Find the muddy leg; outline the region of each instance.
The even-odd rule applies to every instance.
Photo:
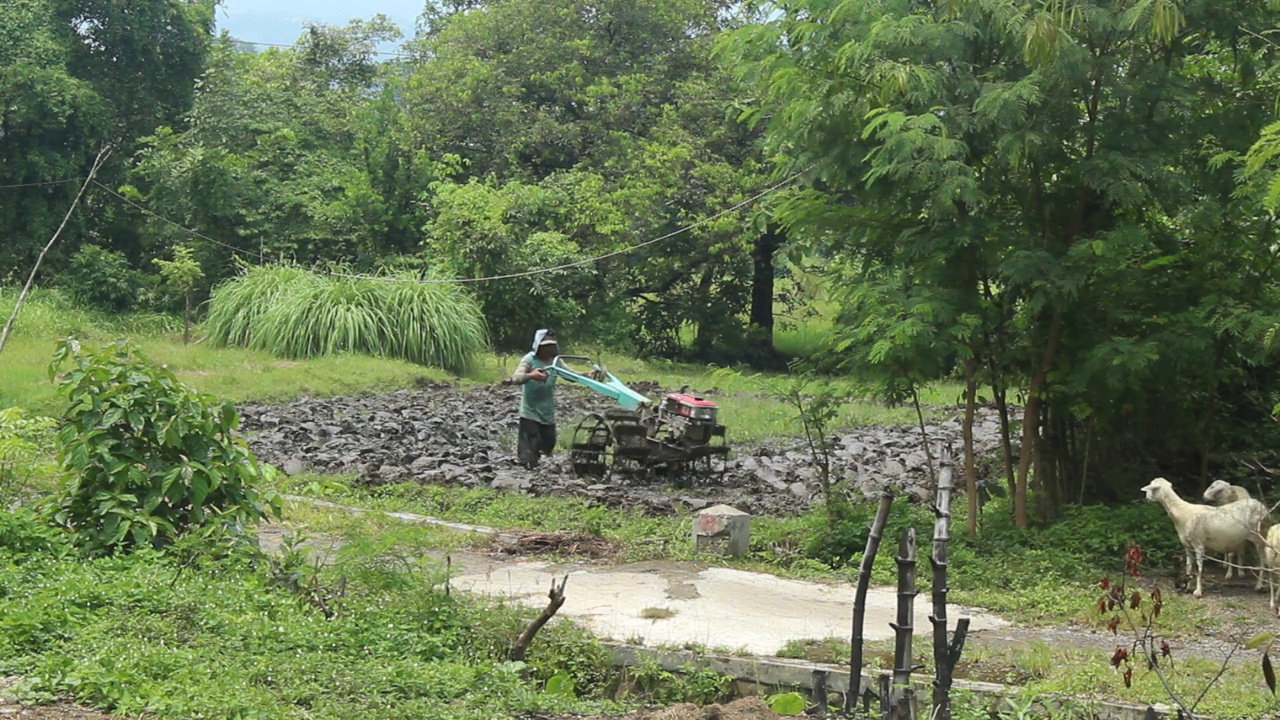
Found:
[[[531,419],[525,418],[520,418],[519,423],[517,454],[518,462],[525,467],[531,469],[538,464],[541,442],[541,427],[539,423]]]
[[[1196,587],[1193,596],[1197,598],[1202,597],[1202,575],[1204,555],[1205,554],[1203,548],[1194,548],[1196,566],[1195,573]]]

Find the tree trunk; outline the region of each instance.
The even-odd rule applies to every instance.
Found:
[[[752,251],[753,269],[749,323],[752,339],[762,351],[769,353],[773,351],[775,280],[774,257],[777,251],[786,240],[786,235],[771,222],[755,240]]]
[[[890,488],[886,486],[880,496],[878,508],[870,529],[867,542],[860,565],[855,594],[852,623],[850,667],[850,677],[845,702],[846,711],[851,713],[855,710],[857,700],[861,693],[861,672],[863,663],[864,629],[866,602],[873,565],[881,540],[894,497]]]
[[[1040,411],[1040,394],[1045,384],[1048,371],[1055,357],[1058,344],[1062,335],[1064,321],[1063,312],[1060,308],[1055,311],[1051,321],[1043,358],[1032,374],[1028,387],[1027,400],[1024,408],[1020,458],[1014,496],[1015,526],[1022,528],[1028,526],[1027,501],[1027,479],[1035,453],[1039,427]]]
[[[1011,422],[1006,397],[1006,390],[993,378],[992,384],[993,398],[997,407],[1000,423],[1002,456],[1008,493],[1008,497],[1012,498],[1015,492],[1016,480],[1012,449],[1011,430]]]
[[[936,478],[936,474],[927,431],[923,416],[922,409],[917,388],[913,382],[911,389],[911,395],[914,407],[916,412],[924,450],[926,457],[928,471],[931,478]]]
[[[509,652],[508,656],[511,661],[521,661],[525,660],[528,648],[538,632],[557,612],[565,601],[565,588],[568,578],[567,574],[557,587],[554,577],[551,581],[548,606],[525,629],[516,640]]]
[[[965,391],[965,411],[962,428],[964,451],[965,492],[967,496],[966,534],[970,537],[976,536],[979,509],[979,501],[976,483],[976,465],[973,432],[976,410],[976,393],[977,385],[976,358],[970,357],[964,361],[966,386]],[[943,473],[949,473],[949,469],[944,468]]]
[[[183,345],[189,344],[190,336],[190,331],[192,316],[192,302],[193,290],[188,289],[185,295],[184,324]]]

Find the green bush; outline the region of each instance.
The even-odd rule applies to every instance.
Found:
[[[251,267],[243,276],[220,285],[212,293],[205,327],[214,344],[248,346],[290,358],[305,358],[344,352],[353,352],[392,357],[461,373],[467,370],[486,345],[486,324],[476,301],[457,284],[412,282],[417,276],[404,271],[385,275],[400,281],[324,276],[289,265]]]
[[[10,496],[17,487],[33,477],[52,474],[54,467],[49,459],[53,446],[54,428],[57,424],[50,418],[29,415],[21,407],[11,407],[0,410],[0,496]]]
[[[99,310],[110,312],[121,312],[133,307],[138,296],[137,288],[141,285],[141,274],[129,266],[126,256],[122,253],[108,250],[92,244],[86,244],[81,247],[72,258],[70,265],[61,276],[62,281],[76,300]]]
[[[121,548],[144,545],[163,547],[190,530],[208,527],[211,531],[234,530],[266,516],[269,507],[279,514],[279,502],[256,489],[264,471],[235,432],[240,418],[233,407],[185,387],[169,369],[152,364],[124,342],[93,351],[65,339],[58,344],[50,370],[51,378],[68,361],[73,365],[60,379],[59,388],[69,399],[62,427],[58,434],[59,459],[71,475],[60,499],[56,519],[75,534],[78,542],[93,552],[109,552]]]

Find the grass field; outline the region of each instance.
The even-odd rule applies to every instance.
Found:
[[[46,371],[56,339],[70,335],[98,344],[126,338],[154,361],[168,365],[183,380],[196,389],[232,401],[286,401],[300,397],[369,393],[413,387],[418,382],[454,380],[466,384],[494,384],[509,376],[520,359],[518,354],[485,353],[465,377],[455,377],[444,371],[392,359],[349,354],[299,360],[284,360],[259,350],[214,347],[204,342],[198,328],[190,345],[182,345],[180,322],[166,315],[107,316],[77,308],[57,293],[38,291],[26,302],[15,333],[0,359],[0,407],[19,406],[43,414],[56,414],[60,405]],[[685,385],[715,398],[726,418],[734,418],[735,440],[750,441],[798,433],[793,411],[767,395],[767,385],[751,377],[716,374],[715,368],[667,361],[630,358],[592,347],[566,345],[564,352],[595,356],[625,383],[654,382],[667,389]],[[839,378],[831,380],[853,399],[842,407],[838,425],[848,427],[872,424],[915,423],[914,410],[905,407],[889,408],[877,402],[856,399],[859,389],[851,382]],[[938,405],[954,405],[960,393],[956,383],[938,383],[922,391],[922,403]],[[15,293],[0,291],[0,314],[8,316]]]
[[[152,558],[134,557],[85,565],[64,559],[55,564],[45,593],[16,565],[7,570],[25,594],[11,594],[4,608],[28,644],[0,647],[0,672],[40,675],[27,689],[32,694],[69,691],[100,706],[131,712],[170,697],[157,716],[179,716],[201,706],[271,713],[303,696],[309,702],[376,703],[395,693],[385,718],[407,708],[425,709],[442,700],[460,707],[459,717],[483,717],[513,709],[571,705],[503,678],[496,698],[477,698],[460,689],[493,664],[494,653],[477,647],[469,658],[434,656],[399,664],[374,627],[383,605],[405,602],[406,594],[430,592],[431,584],[368,585],[364,615],[334,630],[324,654],[296,666],[299,677],[262,683],[261,663],[304,645],[315,619],[252,572],[211,566],[187,575]],[[362,393],[410,387],[423,380],[498,383],[515,366],[518,356],[488,354],[463,378],[393,360],[349,355],[289,362],[257,351],[182,344],[176,320],[155,314],[112,318],[76,309],[55,294],[39,293],[28,308],[10,345],[0,357],[0,408],[16,404],[38,412],[56,413],[58,401],[44,372],[56,338],[71,334],[99,343],[126,337],[198,389],[235,401],[283,401],[303,395]],[[1023,623],[1106,631],[1096,611],[1097,577],[1116,571],[1123,545],[1138,541],[1160,563],[1173,539],[1160,508],[1149,504],[1085,509],[1050,527],[1022,530],[1011,527],[1005,504],[988,504],[978,539],[955,538],[951,555],[953,602],[990,608]],[[623,559],[698,560],[688,542],[691,516],[656,517],[599,507],[577,498],[533,498],[493,491],[404,485],[364,491],[343,477],[299,476],[281,479],[283,491],[377,509],[401,509],[508,530],[570,531],[601,535],[620,543]],[[857,505],[843,525],[831,529],[820,507],[800,517],[754,520],[751,553],[743,560],[715,562],[797,577],[853,580],[872,509]],[[605,352],[598,355],[623,381],[684,385],[716,397],[745,440],[797,432],[789,409],[766,395],[762,380],[686,364],[639,360]],[[1146,701],[1165,699],[1150,675],[1126,689],[1105,658],[1075,650],[1035,646],[980,658],[1036,691],[1096,694]],[[289,502],[285,523],[309,536],[338,536],[377,551],[463,548],[466,537],[436,528],[411,527],[372,512],[357,516]],[[1169,594],[1161,627],[1174,638],[1224,633],[1249,622],[1254,604],[1207,603]],[[1206,709],[1222,717],[1256,717],[1275,708],[1253,665],[1234,668],[1206,699]],[[913,410],[853,400],[842,409],[840,424],[914,423]],[[542,676],[560,667],[586,668],[591,642],[579,639],[554,648],[558,654],[540,661]],[[891,537],[909,525],[928,535],[933,515],[925,508],[901,504],[886,533]],[[1212,678],[1217,666],[1189,656],[1179,666],[1178,687],[1190,692]],[[187,615],[224,629],[195,636],[196,647],[178,650],[155,646],[150,637],[190,638]],[[779,334],[779,342],[802,347],[822,336],[821,320],[809,319]],[[164,678],[212,672],[216,667],[227,679],[180,692]],[[442,630],[509,633],[520,624],[510,615],[498,631],[478,620],[452,623]],[[925,404],[952,405],[959,394],[955,384],[939,383],[922,394]],[[892,543],[887,543],[873,575],[878,584],[893,583]],[[321,667],[334,662],[350,667],[343,678],[328,678]],[[224,598],[201,612],[197,598],[209,590]],[[232,636],[251,639],[259,647],[247,648],[224,644]],[[0,313],[6,315],[13,296],[0,292]],[[249,625],[226,620],[227,613],[244,613]],[[0,526],[0,535],[39,532]],[[856,385],[836,378],[842,390],[856,395]],[[593,355],[594,348],[566,347],[565,351]],[[155,608],[139,616],[135,599]],[[964,507],[959,504],[953,522],[962,527]],[[369,657],[355,651],[360,644],[376,649]],[[664,698],[674,702],[687,687]],[[138,616],[150,624],[137,631]]]

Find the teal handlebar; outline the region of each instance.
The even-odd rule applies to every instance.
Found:
[[[651,400],[645,396],[636,392],[620,381],[600,364],[594,362],[591,358],[583,356],[563,355],[556,357],[548,367],[548,371],[570,382],[583,385],[601,394],[613,398],[624,408],[634,411],[651,404]],[[593,370],[589,376],[572,370],[563,361],[567,359],[585,361],[592,364]]]

